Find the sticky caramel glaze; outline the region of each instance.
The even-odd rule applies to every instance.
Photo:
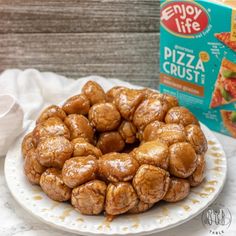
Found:
[[[48,118],[53,117],[57,117],[61,119],[62,121],[66,118],[66,114],[60,107],[55,105],[52,105],[44,109],[39,117],[36,121],[36,124],[46,121]]]
[[[184,126],[188,126],[186,125],[192,124],[199,125],[199,123],[195,116],[186,108],[184,107],[172,107],[167,113],[165,117],[165,121],[168,125],[168,123],[182,124]]]
[[[195,150],[197,154],[201,154],[206,152],[208,147],[207,146],[207,141],[204,134],[201,129],[198,125],[189,125],[185,127],[186,134],[187,138],[187,141],[192,145]]]
[[[177,202],[183,199],[189,195],[190,189],[190,185],[188,181],[189,180],[183,179],[173,177],[170,179],[170,183],[169,188],[166,194],[163,199],[164,200],[168,202]]]
[[[158,167],[156,167],[151,165],[143,164],[145,165],[141,165],[133,179],[133,185],[135,190],[138,195],[139,199],[147,203],[155,203],[161,200],[165,195],[169,187],[170,178],[168,172]]]
[[[49,137],[62,136],[66,138],[66,139],[70,139],[70,132],[66,125],[64,124],[60,118],[56,117],[53,117],[49,118],[45,121],[40,123],[37,125],[36,126],[33,131],[33,142],[35,147],[37,147],[38,143],[43,139]]]
[[[97,148],[100,149],[103,154],[106,154],[112,152],[120,152],[124,149],[125,145],[125,143],[122,137],[119,132],[115,131],[110,131],[112,132],[107,132],[101,133],[98,139],[97,144]]]
[[[197,186],[202,183],[203,180],[205,176],[204,174],[205,172],[205,168],[206,164],[205,163],[205,158],[203,153],[202,155],[198,155],[197,158],[197,166],[194,172],[193,173],[188,179],[191,186]]]
[[[122,117],[126,120],[132,121],[134,113],[138,106],[143,100],[145,97],[144,93],[140,90],[128,89],[129,88],[121,90],[119,93],[116,94],[115,99],[115,104],[121,114]]]
[[[145,164],[155,165],[156,166],[167,170],[168,169],[169,161],[169,153],[168,146],[160,142],[156,141],[152,141],[144,143],[137,148],[134,149],[131,153],[132,156],[138,161],[140,165]]]
[[[139,166],[138,162],[132,157],[128,154],[122,153],[117,153],[113,152],[102,156],[98,161],[99,170],[99,174],[103,176],[108,180],[112,182],[128,181],[132,179],[134,176]]]
[[[26,155],[30,150],[35,148],[33,141],[33,133],[31,132],[27,134],[24,138],[22,142],[21,148],[23,157],[24,159],[26,156]]]
[[[119,126],[121,119],[120,113],[118,111],[115,105],[111,103],[100,103],[92,106],[89,112],[89,120],[94,128],[98,131],[101,132],[111,131],[116,129]]]
[[[126,212],[135,206],[138,200],[137,195],[134,190],[131,184],[126,182],[118,182],[120,183],[109,184],[107,189],[106,198],[105,210],[108,215],[118,215]]]
[[[168,107],[167,103],[160,100],[154,97],[149,97],[143,101],[137,108],[134,114],[133,121],[134,125],[140,130],[142,130],[150,123],[155,120],[162,121],[163,121],[165,116],[168,109]]]
[[[102,152],[96,147],[86,141],[86,140],[82,138],[72,139],[71,144],[73,145],[74,149],[73,155],[74,157],[79,156],[84,156],[93,155],[98,158],[101,156],[102,156]]]
[[[95,157],[90,155],[91,156],[81,157],[74,157],[66,161],[63,167],[62,171],[62,175],[64,183],[71,188],[77,187],[78,186],[88,181],[95,179],[97,170],[98,170],[98,166],[97,161]]]
[[[105,102],[106,100],[106,95],[102,87],[97,83],[93,81],[89,81],[83,86],[82,91],[86,96],[89,100],[91,105],[97,104],[98,103]]]
[[[106,92],[106,101],[110,103],[114,103],[114,101],[116,94],[117,94],[124,89],[128,89],[125,87],[120,86],[116,86],[112,88]]]
[[[73,189],[72,193],[71,202],[75,209],[79,211],[80,213],[90,215],[96,215],[101,213],[104,209],[104,205],[106,193],[107,186],[106,185],[103,181],[97,180],[93,180],[91,181],[86,183],[78,187]]]
[[[69,129],[71,134],[71,139],[79,138],[83,138],[87,140],[89,143],[93,143],[94,141],[94,132],[92,127],[89,122],[87,118],[82,115],[74,114],[72,114],[67,116],[64,122]]]
[[[56,201],[60,201],[60,202],[69,200],[71,197],[71,190],[68,186],[67,187],[63,181],[61,173],[61,171],[57,169],[53,168],[48,168],[41,176],[40,181],[40,185],[42,189],[49,197],[50,198]]]
[[[84,94],[80,94],[69,98],[63,105],[62,108],[67,114],[76,114],[87,115],[89,111],[90,107],[90,102],[88,98]]]
[[[182,125],[174,124],[165,124],[156,130],[156,137],[164,142],[169,146],[175,143],[180,142],[184,142],[186,141],[186,137],[184,128]]]
[[[184,142],[180,142],[182,143],[176,143],[170,146],[169,151],[170,151],[170,155],[169,170],[170,174],[181,178],[186,178],[190,176],[193,173],[197,166],[197,156],[191,144]]]
[[[136,140],[136,134],[137,130],[135,126],[131,122],[127,121],[123,121],[120,126],[119,125],[118,131],[122,137],[125,142],[129,144],[131,144],[135,142]]]
[[[158,137],[158,136],[157,132],[160,127],[166,123],[162,122],[156,120],[156,121],[151,122],[151,123],[146,126],[143,132],[142,140],[139,141],[152,141],[157,139]]]

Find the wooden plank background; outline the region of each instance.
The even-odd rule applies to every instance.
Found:
[[[34,68],[44,71],[52,71],[73,78],[95,74],[107,77],[113,77],[118,78],[138,84],[152,87],[156,87],[158,83],[159,21],[159,1],[154,0],[49,0],[0,0],[0,72],[9,68]]]

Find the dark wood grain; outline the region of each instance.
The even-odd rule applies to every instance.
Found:
[[[29,68],[35,68],[44,71],[51,71],[73,78],[77,78],[93,74],[109,77],[113,77],[118,78],[138,84],[152,87],[156,87],[158,83],[158,69],[159,35],[156,33],[94,33],[52,34],[44,34],[3,34],[0,38],[0,71],[9,68],[18,68],[22,69]]]
[[[159,0],[47,0],[0,0],[0,33],[58,33],[111,32],[159,32]]]

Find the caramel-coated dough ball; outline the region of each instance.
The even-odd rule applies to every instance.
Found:
[[[22,145],[21,147],[22,151],[23,158],[25,158],[27,153],[32,149],[36,148],[35,147],[33,141],[33,133],[31,132],[29,133],[23,138]]]
[[[92,106],[89,112],[89,119],[94,128],[95,127],[97,131],[102,132],[115,130],[119,125],[121,120],[121,118],[120,114],[116,108],[114,104],[110,103],[99,103],[101,104],[96,104]]]
[[[92,155],[98,158],[101,156],[102,156],[102,152],[96,147],[86,141],[85,139],[81,138],[75,138],[77,139],[73,139],[71,142],[74,147],[73,157],[80,156],[85,156]]]
[[[158,138],[158,139],[163,141],[169,145],[171,145],[178,142],[185,142],[186,140],[186,136],[184,126],[176,124],[163,124],[158,130],[157,128],[156,134]]]
[[[200,185],[204,179],[205,175],[205,168],[206,166],[204,154],[200,154],[202,155],[198,155],[197,162],[197,166],[195,170],[192,175],[188,178],[190,185],[193,187]]]
[[[67,186],[64,183],[62,179],[61,171],[57,169],[53,168],[48,168],[41,176],[40,181],[40,185],[42,189],[48,196],[50,198],[53,200],[61,202],[66,201],[68,201],[71,197],[71,189]]]
[[[33,133],[33,142],[36,147],[41,140],[47,138],[47,137],[51,137],[62,136],[68,139],[70,139],[70,132],[66,125],[57,117],[51,117],[45,121],[40,123],[34,128]]]
[[[62,172],[63,180],[66,185],[72,188],[76,187],[88,181],[95,179],[97,170],[98,168],[97,161],[95,157],[90,155],[91,156],[81,157],[74,157],[66,161],[63,167]]]
[[[96,103],[101,103],[106,101],[106,95],[102,87],[97,83],[93,81],[89,81],[83,86],[82,91],[86,96],[89,100],[91,105],[98,104]]]
[[[154,204],[152,203],[146,203],[140,200],[138,200],[137,204],[127,212],[130,214],[136,214],[144,212],[150,209]]]
[[[163,125],[164,125],[164,122],[162,122],[155,120],[157,121],[154,121],[148,124],[145,128],[143,132],[142,140],[141,141],[143,140],[144,142],[148,141],[152,141],[158,139],[158,137],[157,132],[159,128]]]
[[[37,159],[37,151],[36,153],[35,149],[31,149],[26,153],[24,165],[24,172],[29,181],[33,184],[37,184],[38,185],[40,180],[41,174],[47,169],[39,163]]]
[[[110,153],[101,157],[98,161],[99,167],[99,171],[100,175],[104,176],[106,179],[112,182],[118,182],[127,181],[131,180],[136,173],[136,172],[139,167],[139,165],[137,161],[132,157],[128,154],[124,153]]]
[[[196,168],[197,164],[197,156],[194,149],[193,148],[190,143],[184,142],[180,142],[182,143],[176,143],[170,146],[169,150],[170,152],[169,170],[170,174],[171,174],[177,177],[183,178],[187,178],[188,177],[193,173]]]
[[[97,148],[99,148],[103,154],[106,154],[112,152],[120,152],[124,149],[125,145],[125,143],[119,132],[115,131],[111,131],[113,132],[109,132],[101,133],[98,139],[97,144]]]
[[[73,189],[71,198],[71,202],[75,209],[79,211],[80,213],[88,215],[97,215],[101,213],[104,209],[104,207],[106,192],[107,187],[105,183],[105,182],[98,180],[93,180],[91,181],[86,183],[78,187]]]
[[[118,130],[120,134],[126,143],[132,144],[133,143],[136,141],[136,131],[137,133],[136,127],[133,125],[134,124],[128,121],[123,121],[119,127]]]
[[[199,123],[195,116],[186,108],[184,107],[172,107],[167,113],[165,117],[165,121],[167,124],[170,123],[180,124],[184,126],[191,124],[199,125]]]
[[[90,102],[88,98],[83,94],[78,94],[80,95],[76,95],[68,99],[64,104],[62,108],[67,114],[76,114],[87,115],[89,111],[90,107]]]
[[[121,116],[125,119],[130,121],[133,119],[133,115],[135,111],[138,106],[143,100],[145,96],[143,92],[139,90],[129,89],[124,89],[115,95],[115,104],[121,114]]]
[[[190,185],[188,181],[189,180],[173,177],[172,177],[170,181],[169,189],[168,190],[166,194],[163,199],[164,200],[168,202],[177,202],[185,198],[189,195],[190,189]]]
[[[71,139],[79,138],[83,138],[87,140],[89,143],[93,143],[94,141],[94,132],[92,127],[89,122],[87,118],[82,115],[75,114],[71,114],[70,116],[69,114],[65,120],[66,127],[67,126],[69,128],[71,135]]]
[[[66,118],[66,114],[60,107],[55,105],[52,105],[48,107],[43,110],[43,111],[39,117],[36,121],[36,124],[46,121],[48,118],[53,117],[57,117],[61,119],[62,121]]]
[[[127,89],[124,87],[120,86],[116,86],[112,88],[106,92],[106,101],[110,103],[113,103],[116,95],[121,91]]]
[[[73,147],[71,143],[65,137],[59,136],[57,137],[49,137],[42,140],[38,145],[36,149],[38,156],[37,158],[40,164],[47,167],[51,167],[62,168],[66,160],[70,158],[72,155],[73,151]]]
[[[178,100],[177,98],[173,96],[168,94],[156,93],[154,96],[159,99],[162,100],[162,101],[167,103],[168,107],[168,109],[173,108],[171,107],[175,107],[179,105]]]
[[[169,151],[168,146],[160,142],[156,141],[152,141],[144,143],[137,148],[134,149],[131,154],[139,163],[140,165],[144,164],[148,164],[156,166],[167,170],[169,163]]]
[[[121,182],[117,183],[112,184],[111,182],[108,186],[106,196],[105,210],[108,215],[117,215],[125,213],[136,205],[138,200],[137,195],[134,190],[131,184],[126,182]]]
[[[169,173],[166,171],[158,167],[151,165],[150,165],[145,164],[140,166],[136,174],[133,179],[133,186],[140,200],[144,202],[152,204],[162,200],[168,190],[170,180]]]
[[[163,121],[165,116],[168,109],[167,103],[160,100],[154,97],[149,97],[143,101],[137,108],[134,114],[133,121],[134,125],[139,129],[142,130],[150,123],[155,120],[162,121]]]
[[[206,152],[208,147],[207,141],[205,136],[201,129],[198,125],[189,125],[185,127],[186,134],[187,138],[187,141],[192,145],[195,150],[197,154],[201,154]]]

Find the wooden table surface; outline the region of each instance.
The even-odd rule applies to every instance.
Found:
[[[159,0],[0,0],[0,72],[9,68],[34,68],[44,71],[52,71],[73,78],[77,78],[88,75],[95,74],[107,77],[115,77],[141,85],[156,87],[158,83],[158,63],[159,41]]]

